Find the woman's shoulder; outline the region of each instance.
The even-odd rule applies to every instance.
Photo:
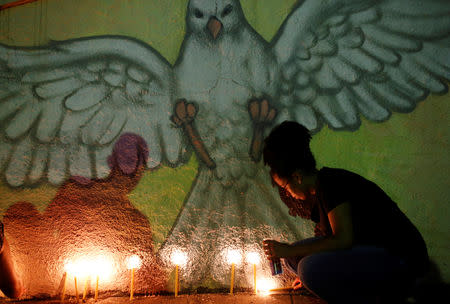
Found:
[[[358,175],[358,174],[348,170],[342,168],[338,168],[323,166],[319,171],[319,173],[331,175],[335,174],[338,175],[346,175],[344,174],[353,175]]]
[[[318,177],[317,187],[323,191],[327,192],[331,192],[337,194],[343,192],[347,192],[351,190],[351,192],[357,191],[359,189],[364,189],[371,188],[375,186],[373,183],[362,176],[349,170],[338,168],[323,167],[319,170]]]
[[[319,180],[327,180],[325,181],[331,180],[336,178],[335,182],[343,179],[350,178],[363,178],[363,177],[355,173],[345,169],[339,168],[323,167],[319,170],[318,177],[319,175]]]
[[[319,171],[319,178],[325,179],[340,178],[338,179],[343,180],[350,179],[354,180],[356,179],[369,181],[367,179],[357,173],[344,169],[340,168],[322,167]]]

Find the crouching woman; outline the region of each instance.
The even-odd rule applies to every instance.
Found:
[[[265,164],[270,167],[270,177],[279,190],[280,196],[289,209],[291,215],[305,218],[315,222],[315,237],[288,244],[270,240],[264,241],[263,247],[268,259],[283,258],[290,269],[297,274],[296,286],[303,286],[321,298],[331,303],[380,303],[398,302],[414,284],[415,279],[423,275],[427,271],[429,261],[426,246],[421,234],[395,203],[379,186],[359,175],[346,170],[324,167],[318,170],[315,159],[310,150],[310,133],[304,126],[294,122],[287,121],[274,128],[265,140],[263,154]]]

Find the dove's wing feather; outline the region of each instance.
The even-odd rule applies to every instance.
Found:
[[[319,130],[324,122],[334,129],[357,129],[360,124],[360,114],[373,121],[383,121],[390,117],[391,111],[404,112],[412,111],[418,102],[424,99],[430,93],[444,93],[448,90],[446,80],[450,80],[450,2],[441,0],[424,1],[416,0],[363,1],[349,0],[317,1],[305,0],[293,11],[272,43],[273,48],[283,72],[283,85],[281,91],[281,102],[286,108],[277,119],[295,119],[313,130]]]
[[[60,184],[70,175],[79,175],[90,178],[105,177],[109,172],[107,160],[116,139],[124,132],[136,133],[145,139],[151,152],[146,164],[150,167],[156,167],[163,161],[177,164],[182,147],[181,135],[178,129],[173,129],[170,120],[173,76],[170,65],[152,49],[139,41],[124,37],[103,36],[62,42],[55,42],[46,47],[34,48],[13,48],[0,45],[0,170],[10,185],[15,186],[36,183],[46,177],[52,184]]]

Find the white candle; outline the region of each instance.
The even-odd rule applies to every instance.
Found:
[[[253,273],[254,289],[254,293],[257,294],[257,280],[256,269],[256,265],[259,264],[260,260],[260,255],[256,252],[248,252],[247,255],[247,260],[253,267]]]
[[[99,288],[99,284],[100,276],[103,280],[107,280],[112,274],[114,259],[109,255],[97,255],[95,256],[88,256],[76,257],[71,261],[67,261],[65,266],[67,277],[69,274],[73,275],[75,284],[75,293],[77,304],[79,300],[78,288],[77,284],[80,278],[84,278],[85,282],[83,296],[83,301],[85,301],[87,297],[88,281],[91,278],[95,276],[96,277],[95,298],[96,302],[98,298]],[[62,296],[62,302],[64,297]]]
[[[63,288],[61,298],[61,302],[64,302],[65,295],[66,289],[67,273],[68,272],[64,272],[63,277]]]
[[[179,289],[179,266],[185,264],[187,260],[187,255],[184,251],[178,250],[176,250],[172,252],[171,256],[171,260],[174,265],[175,263],[175,272],[174,291],[175,297],[179,296],[178,295]]]
[[[242,258],[240,251],[233,249],[228,249],[227,252],[227,259],[229,264],[231,264],[231,270],[230,289],[230,294],[233,294],[234,287],[235,273],[235,268],[236,264],[239,264]]]
[[[134,276],[135,268],[132,268],[131,271],[131,276],[130,293],[130,300],[133,300],[134,290]]]
[[[96,278],[96,284],[95,295],[94,300],[97,301],[98,299],[98,291],[99,279],[99,275],[97,275]]]
[[[179,265],[176,265],[175,276],[175,297],[179,296],[178,295],[179,285]]]
[[[130,295],[130,300],[133,300],[134,294],[134,281],[135,269],[141,268],[140,267],[142,262],[141,261],[140,257],[136,255],[133,255],[128,258],[127,265],[128,269],[130,269],[131,273]]]
[[[77,284],[77,280],[76,276],[74,276],[74,280],[75,290],[76,303],[79,303],[79,298]]]
[[[88,282],[89,278],[87,277],[86,276],[85,282],[83,294],[82,301],[83,299],[83,303],[86,299],[88,285]]]
[[[91,271],[90,275],[96,277],[96,285],[95,290],[94,301],[98,301],[99,289],[99,285],[100,277],[101,277],[103,281],[108,280],[112,274],[113,265],[113,261],[112,258],[107,256],[101,255],[102,256],[98,256],[92,260],[91,265]]]
[[[231,273],[230,290],[230,294],[233,295],[234,283],[235,267],[235,263],[232,263],[231,266]]]

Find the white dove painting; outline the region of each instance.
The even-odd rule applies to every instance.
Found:
[[[199,162],[197,175],[178,215],[158,254],[165,261],[173,250],[185,250],[189,256],[184,275],[185,285],[196,286],[212,281],[220,285],[226,284],[228,267],[224,255],[228,249],[237,249],[243,254],[250,250],[261,251],[262,238],[275,238],[286,241],[301,239],[312,233],[312,225],[298,218],[291,217],[272,184],[261,158],[262,141],[272,126],[285,120],[295,120],[317,133],[324,127],[338,131],[357,131],[363,118],[376,122],[388,121],[393,112],[409,113],[430,94],[447,93],[450,76],[450,2],[443,0],[328,0],[299,0],[293,7],[274,37],[268,42],[250,25],[238,0],[191,0],[186,3],[186,32],[176,61],[173,65],[148,44],[133,37],[106,35],[56,41],[37,47],[0,45],[0,172],[6,184],[13,188],[33,187],[42,183],[60,186],[72,176],[102,180],[111,174],[108,158],[121,135],[131,133],[143,138],[148,147],[145,162],[147,169],[156,170],[162,165],[176,167],[184,165],[194,152]],[[238,286],[249,287],[252,283],[245,271],[238,271],[236,281]]]

